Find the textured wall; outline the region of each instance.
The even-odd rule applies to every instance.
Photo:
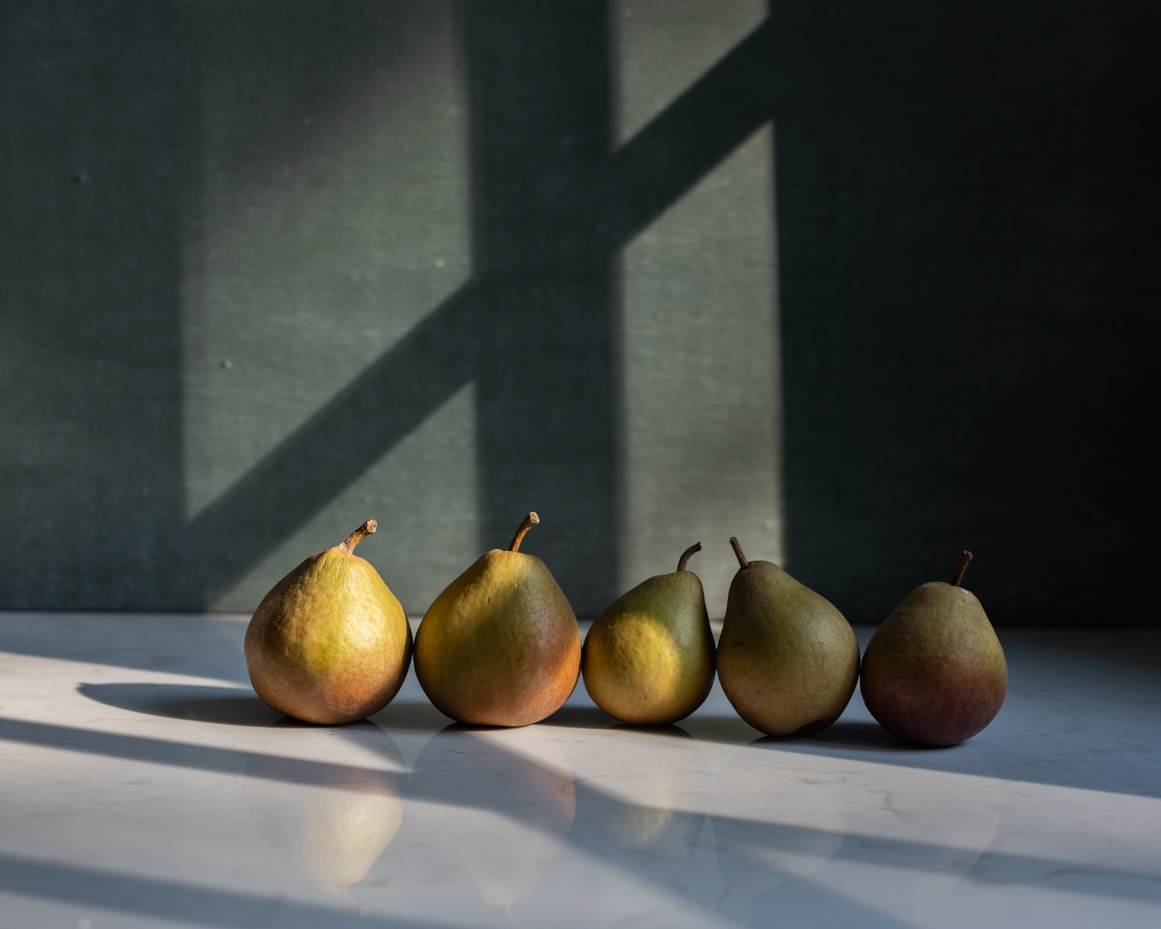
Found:
[[[732,564],[725,538],[739,534],[751,556],[778,559],[858,621],[876,621],[915,583],[949,574],[961,546],[977,551],[969,582],[999,622],[1154,622],[1144,595],[1157,502],[1148,450],[1156,416],[1158,150],[1156,16],[1131,3],[933,5],[917,2],[557,2],[14,3],[0,17],[0,432],[0,607],[248,610],[281,573],[374,515],[382,531],[360,548],[414,613],[485,548],[503,544],[528,508],[544,517],[525,545],[552,566],[580,614],[593,615],[621,589],[671,564],[697,538],[712,613],[721,613]]]

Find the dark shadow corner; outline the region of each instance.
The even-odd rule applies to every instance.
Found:
[[[751,745],[806,750],[821,745],[838,749],[873,752],[888,752],[904,754],[927,754],[941,749],[906,743],[893,736],[877,723],[868,721],[838,722],[819,732],[805,735],[765,736],[752,741]]]
[[[538,724],[552,726],[591,729],[608,729],[619,725],[616,719],[596,707],[576,706],[564,706]]]
[[[394,700],[383,709],[368,719],[387,732],[398,731],[438,732],[446,727],[451,720],[427,701],[417,702]]]

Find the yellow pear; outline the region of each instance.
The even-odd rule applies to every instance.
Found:
[[[307,722],[331,725],[357,721],[382,709],[396,694],[406,676],[412,653],[412,636],[403,608],[369,562],[352,553],[362,539],[376,531],[376,521],[368,520],[339,545],[311,556],[283,578],[265,596],[250,620],[244,644],[250,679],[259,697],[272,709]]]
[[[689,558],[702,547],[700,541],[684,552],[674,573],[649,578],[614,601],[594,622],[586,638],[582,658],[582,672],[587,691],[597,705],[608,714],[625,723],[641,725],[665,725],[685,718],[702,704],[712,688],[715,669],[715,648],[700,579],[686,568]]]
[[[519,552],[521,541],[530,528],[540,522],[534,511],[523,520],[507,551],[491,550],[482,556],[436,598],[421,621],[415,644],[415,668],[420,685],[437,709],[458,722],[478,725],[525,726],[553,714],[573,692],[579,675],[581,640],[575,615],[553,575],[539,558]]]

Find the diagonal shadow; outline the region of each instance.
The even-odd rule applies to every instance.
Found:
[[[377,769],[311,761],[46,724],[0,718],[0,739],[109,757],[229,774],[261,772],[258,776],[299,784],[359,789],[359,774],[373,774],[376,786],[387,776],[401,794],[438,803],[486,808],[538,828],[537,810],[528,804],[489,806],[489,792],[464,789],[471,777],[442,778],[445,789],[433,794],[418,770],[410,777]],[[1153,873],[1075,863],[1067,860],[984,850],[970,872],[988,880],[1156,904],[1161,903],[1161,883]],[[881,864],[885,849],[911,869],[939,871],[948,853],[959,850],[951,844],[853,834],[714,814],[715,820],[728,824],[735,834],[744,834],[747,844],[793,853],[802,846],[842,840],[834,858],[872,865]],[[568,834],[568,842],[585,852],[630,868],[641,877],[670,890],[654,863],[646,857],[611,853],[607,840],[592,830],[574,827]],[[580,783],[580,799],[589,809],[578,810],[579,821],[622,821],[647,808],[615,796],[588,782]],[[510,756],[510,763],[534,779],[541,774],[557,779],[560,773],[521,753],[512,753],[492,738],[485,743],[489,752]],[[454,744],[443,755],[470,775],[475,755]],[[476,737],[455,725],[434,736],[458,742]],[[344,735],[356,735],[347,728]]]
[[[616,396],[613,369],[612,262],[588,229],[581,204],[607,158],[610,120],[607,11],[603,2],[562,0],[538,10],[522,3],[466,4],[462,7],[466,71],[471,113],[475,255],[496,290],[488,315],[488,340],[475,390],[479,527],[482,548],[510,539],[512,516],[536,507],[546,518],[537,532],[534,551],[558,571],[558,579],[576,611],[586,616],[608,600],[616,573]]]
[[[775,57],[773,22],[767,18],[660,114],[620,148],[608,162],[589,225],[611,251],[620,249],[656,220],[713,169],[774,116],[779,88],[773,80],[755,81],[755,76],[770,72]]]
[[[319,786],[338,786],[351,790],[349,785],[372,784],[368,789],[376,789],[380,781],[388,781],[401,794],[405,791],[407,775],[382,769],[283,757],[275,755],[70,727],[0,718],[0,740],[124,760],[238,776],[249,770],[262,770],[265,778],[289,783]],[[349,728],[344,733],[349,739],[352,734]],[[360,744],[366,747],[367,741],[360,738]]]
[[[216,687],[202,685],[162,684],[142,682],[115,682],[111,683],[80,683],[76,689],[79,694],[98,703],[140,714],[225,725],[264,728],[285,718],[282,714],[266,706],[251,689]]]
[[[784,855],[830,846],[833,859],[881,867],[888,861],[894,867],[934,874],[944,874],[948,861],[958,857],[977,858],[967,875],[989,880],[1080,894],[1142,901],[1155,905],[1161,903],[1161,880],[1155,873],[1084,864],[1037,856],[965,848],[949,843],[932,843],[900,838],[888,838],[714,814],[710,817],[721,834],[744,837],[745,845]],[[589,782],[578,782],[578,817],[587,814],[611,823],[628,821],[645,808],[605,792]],[[579,834],[575,829],[568,838],[576,846],[600,857],[610,856],[608,839],[591,829]],[[644,878],[654,876],[655,862],[648,857],[620,854],[615,859]],[[719,853],[724,846],[719,835]]]
[[[591,88],[608,82],[608,24],[604,4],[562,4],[534,16],[527,12],[465,6],[465,54],[471,90],[476,252],[482,271],[195,519],[184,532],[183,603],[211,604],[470,381],[477,381],[484,544],[510,531],[511,507],[528,509],[524,498],[556,499],[561,521],[540,534],[547,556],[573,574],[561,580],[581,614],[615,595],[614,513],[615,451],[611,265],[616,252],[667,209],[773,115],[773,82],[753,80],[772,64],[772,26],[766,20],[611,157],[607,155],[610,104]],[[513,54],[512,42],[538,50],[534,57]]]
[[[178,923],[234,929],[273,924],[288,929],[316,929],[320,927],[375,929],[456,929],[454,924],[389,917],[247,894],[158,878],[133,876],[112,871],[0,854],[0,892],[63,903],[95,907]]]
[[[1077,863],[1048,857],[965,848],[953,844],[830,830],[713,813],[712,819],[724,833],[743,838],[747,846],[761,847],[786,856],[819,847],[832,847],[835,860],[938,874],[946,873],[948,863],[967,856],[977,859],[966,875],[1031,887],[1157,904],[1161,902],[1161,884],[1156,873]],[[648,818],[657,810],[617,797],[588,780],[576,781],[577,811],[566,840],[573,846],[671,892],[670,872],[657,848],[643,847],[635,854],[626,854],[599,829],[600,824],[619,824]],[[441,763],[461,769],[428,782],[418,762],[412,777],[409,794],[414,798],[458,806],[486,808],[506,818],[515,818],[536,829],[542,820],[534,803],[495,804],[496,794],[472,788],[472,776],[478,757],[462,743],[476,738],[469,729],[452,725],[434,736],[424,753],[446,740]],[[530,781],[559,777],[559,772],[523,753],[510,752],[495,739],[481,740],[481,750],[494,755],[508,755],[509,778]],[[705,814],[675,806],[662,812],[687,815],[697,824]],[[859,909],[860,903],[844,896],[843,903]]]
[[[480,307],[486,296],[483,284],[469,282],[366,370],[339,395],[190,523],[185,532],[185,552],[195,561],[183,575],[191,586],[186,598],[208,604],[248,573],[255,565],[421,423],[474,376],[475,344],[480,334]],[[416,378],[415,371],[429,372],[424,378]]]

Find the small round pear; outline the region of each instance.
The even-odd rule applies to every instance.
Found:
[[[952,582],[929,582],[913,590],[874,633],[862,660],[861,693],[871,715],[893,736],[916,745],[944,747],[958,744],[982,731],[996,715],[1005,700],[1008,674],[1003,649],[978,599],[960,585],[972,553],[963,551]]]
[[[554,713],[572,693],[579,677],[581,642],[579,628],[571,606],[547,566],[538,558],[518,551],[525,534],[541,520],[534,511],[524,518],[507,551],[495,549],[484,554],[437,597],[421,621],[415,643],[415,670],[422,689],[438,710],[460,723],[512,727],[530,725]]]
[[[268,591],[250,620],[244,646],[250,679],[257,694],[271,709],[310,723],[334,725],[357,721],[385,707],[401,687],[411,661],[412,637],[404,609],[370,563],[352,553],[357,544],[377,529],[375,520],[367,520],[341,544],[306,559]]]
[[[736,537],[730,539],[740,566],[729,588],[727,607],[717,651],[718,676],[724,691],[741,718],[758,730],[776,736],[812,734],[829,726],[840,716],[852,696],[858,676],[859,652],[857,640],[846,618],[825,598],[795,580],[775,563],[747,560]]]
[[[687,717],[703,703],[712,688],[715,670],[715,647],[700,579],[686,567],[690,557],[702,548],[700,541],[684,552],[674,573],[651,577],[618,598],[599,615],[587,634],[582,655],[582,672],[587,692],[601,709],[621,722],[638,725],[666,725]]]

